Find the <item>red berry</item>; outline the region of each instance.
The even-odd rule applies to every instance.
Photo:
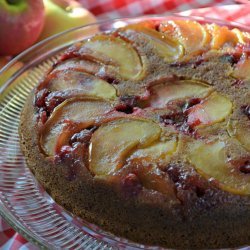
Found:
[[[133,173],[130,173],[126,175],[122,181],[122,185],[125,193],[129,195],[136,195],[141,191],[142,187],[142,186],[139,179],[137,175]]]

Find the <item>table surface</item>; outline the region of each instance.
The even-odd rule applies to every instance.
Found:
[[[82,3],[84,7],[88,9],[100,19],[137,16],[151,14],[163,14],[178,13],[180,12],[184,15],[189,16],[193,15],[221,19],[219,20],[235,21],[246,25],[250,24],[250,4],[241,4],[235,5],[236,2],[248,2],[245,0],[239,0],[237,1],[227,0],[156,0],[96,0],[78,0]],[[18,249],[23,250],[33,250],[38,249],[31,243],[27,242],[21,235],[16,232],[0,217],[0,249],[5,250],[14,250]],[[244,249],[250,250],[248,247]]]

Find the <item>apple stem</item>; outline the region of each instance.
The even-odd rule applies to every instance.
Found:
[[[20,0],[6,0],[7,3],[11,5],[14,5],[20,2]]]
[[[76,1],[64,0],[52,0],[52,2],[60,7],[65,10],[70,6],[77,4],[74,2]]]

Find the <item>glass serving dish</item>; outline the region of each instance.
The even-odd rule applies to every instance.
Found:
[[[248,28],[236,23],[227,22],[199,17],[186,17],[178,15],[170,16],[145,16],[136,18],[118,19],[98,23],[73,29],[52,37],[41,42],[19,55],[0,71],[0,214],[13,228],[27,239],[40,248],[47,249],[104,249],[161,249],[158,247],[153,247],[137,244],[105,232],[98,227],[74,216],[61,207],[46,193],[33,176],[27,167],[19,146],[18,126],[19,126],[20,113],[27,97],[33,88],[40,80],[48,69],[53,65],[62,51],[71,45],[93,35],[99,31],[106,31],[123,26],[127,24],[151,19],[156,20],[185,19],[192,20],[196,20],[202,23],[215,23],[231,27],[237,27],[242,30],[250,31]],[[7,72],[16,72],[9,78],[5,80]]]

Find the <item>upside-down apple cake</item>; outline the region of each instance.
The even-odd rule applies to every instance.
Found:
[[[184,20],[149,21],[130,25],[107,32],[101,32],[67,49],[30,95],[22,112],[19,132],[21,147],[29,167],[37,179],[57,202],[73,213],[115,234],[143,244],[156,245],[172,248],[210,248],[233,247],[250,244],[250,60],[250,34],[235,28]]]

